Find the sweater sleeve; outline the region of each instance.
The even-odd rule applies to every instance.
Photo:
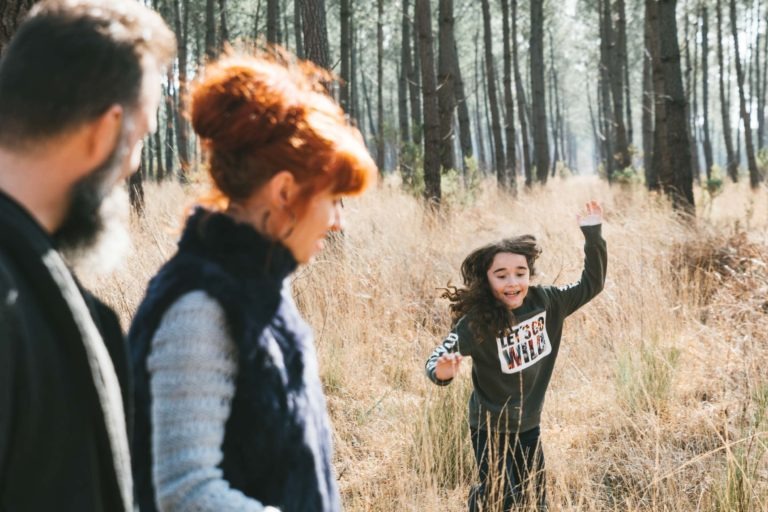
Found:
[[[465,333],[465,319],[461,319],[454,328],[438,346],[433,351],[430,355],[425,365],[425,370],[428,377],[433,383],[441,386],[445,386],[451,383],[453,379],[443,380],[438,379],[435,375],[435,371],[437,362],[440,357],[445,354],[458,352],[462,355],[471,355],[471,351],[468,342],[469,340]]]
[[[18,335],[15,326],[17,322],[12,310],[16,291],[7,285],[0,275],[0,482],[4,482],[6,478],[6,471],[8,452],[12,443],[11,434],[13,430],[12,419],[13,415],[14,371],[15,364],[19,364],[15,360],[13,347],[15,339]]]
[[[581,228],[585,238],[584,252],[585,256],[584,268],[579,281],[566,285],[552,288],[553,295],[559,306],[563,317],[570,315],[597,295],[603,288],[605,282],[607,263],[607,254],[606,243],[601,234],[601,224],[590,226],[585,226]]]
[[[257,512],[274,510],[230,487],[219,466],[223,458],[222,446],[226,422],[230,414],[238,366],[236,345],[229,335],[224,311],[218,302],[201,290],[184,295],[167,310],[153,338],[148,365],[150,376],[153,465],[153,476],[159,509],[165,511],[227,512],[232,511]]]

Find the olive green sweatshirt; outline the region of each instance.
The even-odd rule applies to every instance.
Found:
[[[447,385],[451,380],[441,381],[434,376],[436,362],[441,355],[454,352],[472,357],[472,379],[474,388],[469,401],[469,422],[471,427],[500,432],[524,432],[539,425],[545,395],[559,350],[564,319],[597,295],[603,288],[606,272],[607,259],[606,244],[601,235],[601,225],[581,227],[585,237],[585,264],[580,280],[564,286],[531,286],[521,306],[512,311],[516,323],[493,339],[481,339],[472,333],[466,317],[459,320],[447,337],[433,352],[426,363],[426,371],[429,378],[438,385]]]

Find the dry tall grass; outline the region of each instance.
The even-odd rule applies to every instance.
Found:
[[[574,215],[588,198],[602,200],[607,213],[604,233],[609,249],[608,279],[604,292],[566,322],[562,347],[545,408],[542,429],[548,469],[549,499],[552,510],[595,511],[755,511],[768,510],[768,330],[767,203],[765,190],[754,194],[743,186],[730,186],[713,201],[699,197],[699,218],[694,224],[678,220],[662,201],[641,190],[620,190],[590,178],[575,178],[522,194],[515,200],[484,189],[475,200],[447,207],[439,216],[425,211],[417,200],[387,186],[347,203],[347,234],[314,263],[295,274],[294,285],[296,300],[315,331],[322,373],[335,430],[337,469],[347,511],[462,511],[476,473],[465,422],[471,362],[465,363],[461,376],[447,389],[431,385],[422,373],[426,357],[450,327],[447,306],[437,289],[451,281],[457,284],[459,263],[473,247],[504,235],[531,233],[539,237],[544,253],[538,265],[540,283],[562,283],[578,278],[582,262],[582,240]],[[147,218],[135,222],[136,252],[125,269],[107,280],[91,282],[98,293],[116,306],[127,323],[156,267],[172,253],[184,208],[195,194],[172,184],[149,188]]]

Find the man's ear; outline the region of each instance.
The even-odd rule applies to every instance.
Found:
[[[110,156],[117,144],[120,136],[123,123],[124,110],[122,106],[115,104],[110,107],[99,117],[88,123],[84,140],[85,148],[84,146],[85,156],[90,163],[89,168],[93,168],[103,163]]]

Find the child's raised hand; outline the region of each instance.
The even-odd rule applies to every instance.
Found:
[[[577,218],[579,226],[590,226],[602,224],[603,218],[603,210],[601,205],[596,200],[592,200],[586,203],[586,212],[584,212],[577,214]]]
[[[440,356],[436,363],[434,375],[437,379],[442,381],[449,380],[455,377],[458,373],[462,357],[459,353],[448,353]]]

